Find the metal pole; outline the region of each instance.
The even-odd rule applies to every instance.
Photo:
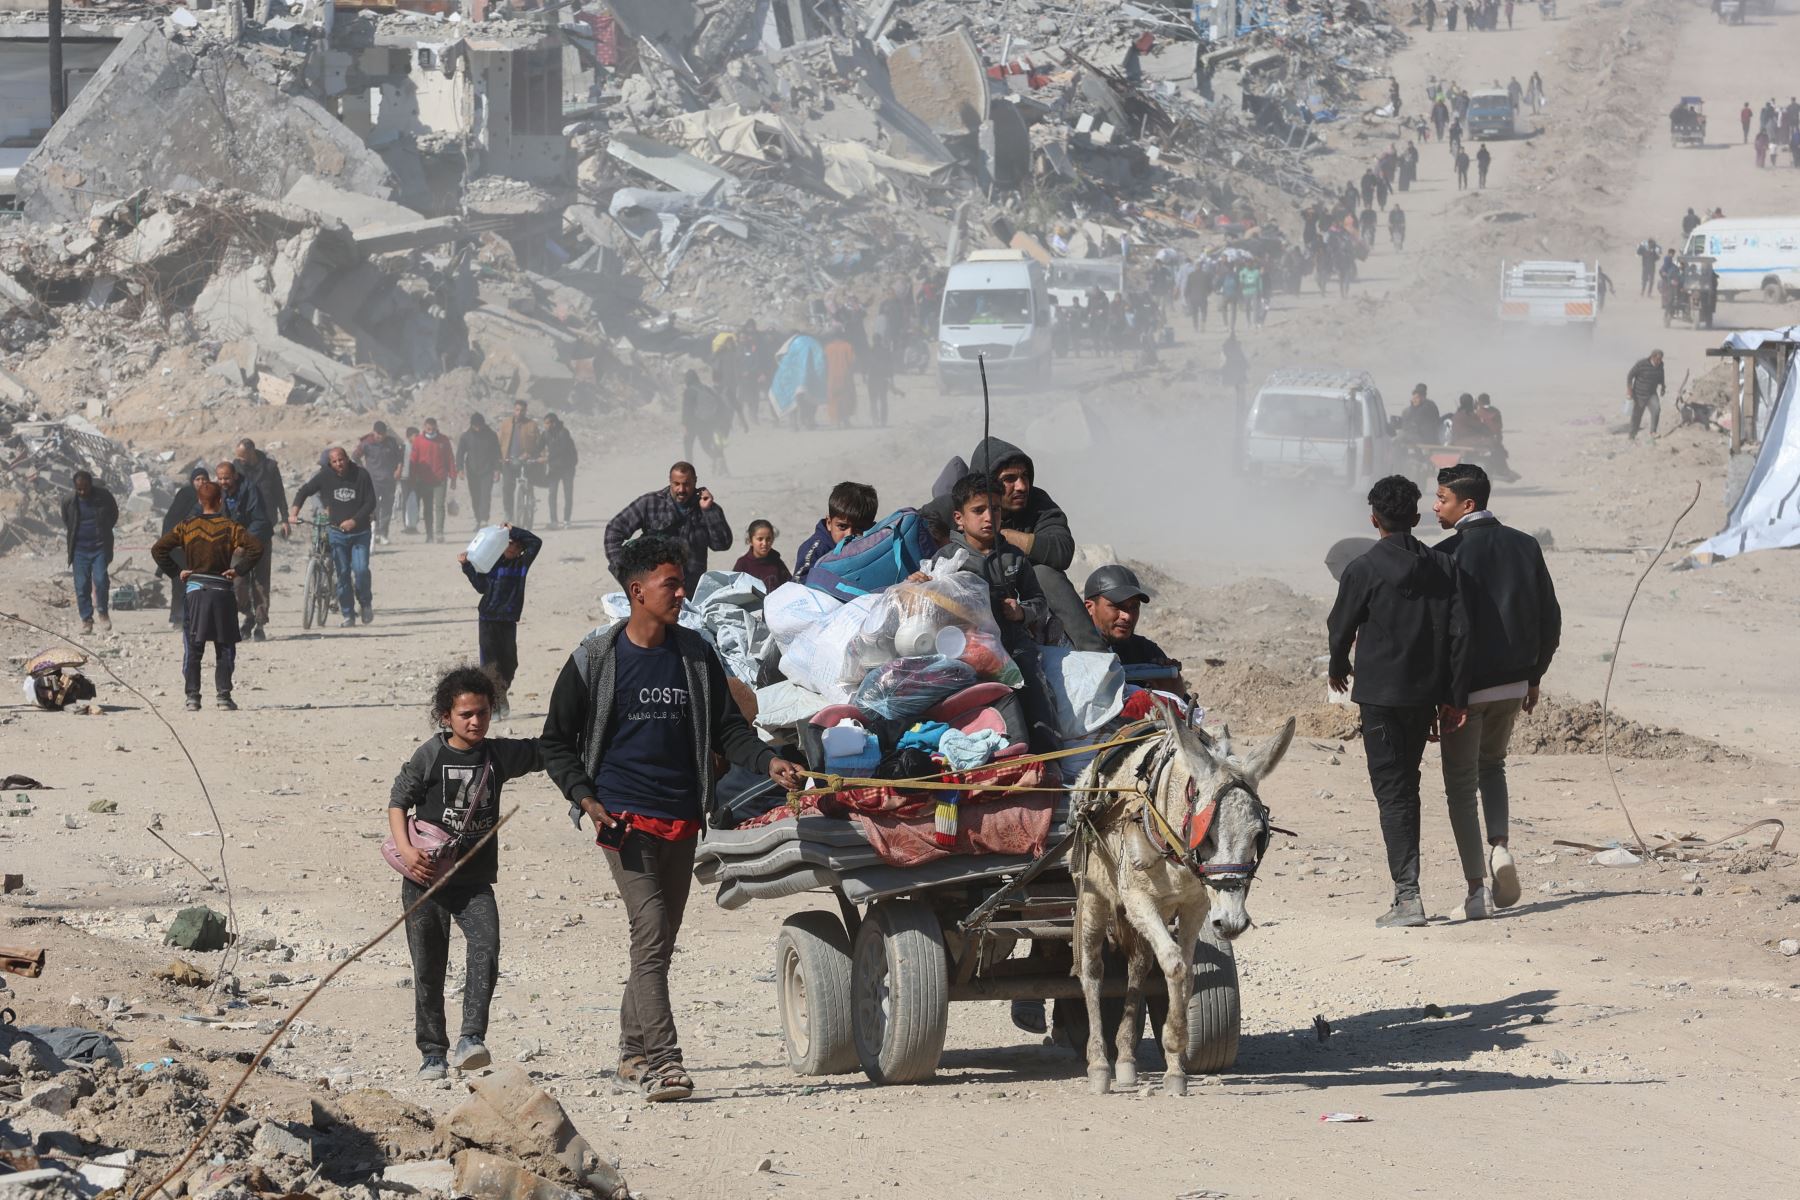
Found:
[[[62,46],[62,0],[48,0],[48,62],[52,123],[60,119],[66,108],[66,101]]]

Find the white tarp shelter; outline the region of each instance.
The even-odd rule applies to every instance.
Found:
[[[1692,551],[1689,561],[1699,565],[1757,550],[1800,546],[1800,420],[1795,413],[1796,388],[1800,381],[1800,359],[1795,359],[1769,393],[1778,397],[1767,419],[1761,447],[1742,494],[1730,512],[1725,529]],[[1753,350],[1768,342],[1800,342],[1800,324],[1786,329],[1736,332],[1724,343],[1728,348]]]

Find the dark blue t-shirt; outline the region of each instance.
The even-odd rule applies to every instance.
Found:
[[[616,673],[613,705],[608,721],[604,753],[595,778],[596,797],[609,812],[634,812],[667,819],[699,820],[701,816],[695,768],[692,703],[686,671],[672,636],[657,648],[638,648],[622,630],[615,641]]]

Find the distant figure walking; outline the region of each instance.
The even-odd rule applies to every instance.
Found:
[[[1456,152],[1455,159],[1455,169],[1457,180],[1458,190],[1466,190],[1468,185],[1468,175],[1470,163],[1470,157],[1465,151],[1459,148]]]
[[[1743,133],[1743,144],[1748,144],[1750,137],[1750,130],[1755,114],[1748,101],[1745,101],[1739,115]]]
[[[1478,187],[1484,189],[1486,185],[1488,176],[1492,161],[1492,154],[1483,142],[1479,147],[1475,158],[1478,174]]]

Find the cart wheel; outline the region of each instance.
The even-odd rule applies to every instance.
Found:
[[[932,1077],[941,1056],[948,1023],[948,978],[946,952],[940,925],[933,911],[919,900],[899,899],[877,903],[860,925],[855,938],[851,976],[853,1039],[858,1060],[868,1077],[877,1084],[921,1082]]]
[[[1189,1048],[1183,1060],[1184,1069],[1190,1074],[1209,1073],[1230,1070],[1236,1063],[1241,1023],[1239,984],[1234,952],[1230,944],[1213,938],[1204,930],[1196,946],[1193,992],[1188,1008]]]
[[[775,948],[775,979],[789,1069],[802,1076],[830,1075],[848,1072],[858,1065],[851,1032],[851,962],[849,941],[840,918],[822,910],[793,914],[784,921]]]
[[[1765,283],[1762,288],[1763,297],[1766,302],[1774,304],[1784,303],[1786,298],[1786,287],[1778,281],[1772,280]]]

